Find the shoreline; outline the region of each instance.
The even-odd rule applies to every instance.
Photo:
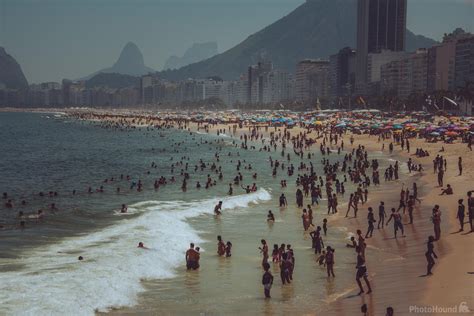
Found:
[[[471,252],[474,233],[467,233],[470,225],[465,225],[465,232],[457,233],[459,224],[455,216],[457,208],[457,200],[462,197],[466,206],[466,192],[474,189],[474,166],[473,155],[464,144],[429,143],[422,139],[410,139],[412,154],[418,146],[430,152],[430,157],[419,158],[402,150],[396,145],[393,153],[389,154],[387,149],[382,152],[384,159],[396,159],[404,168],[409,157],[415,162],[423,164],[424,170],[421,174],[405,177],[405,172],[400,171],[402,180],[385,182],[381,173],[381,184],[382,190],[370,191],[368,202],[359,206],[359,215],[357,219],[343,217],[347,205],[348,193],[339,201],[339,213],[330,220],[330,225],[346,227],[348,232],[354,233],[359,228],[365,233],[367,226],[366,213],[369,206],[373,207],[376,214],[380,199],[385,201],[387,215],[392,207],[397,208],[399,193],[403,182],[410,190],[413,180],[418,183],[421,205],[416,204],[414,225],[405,225],[407,216],[403,216],[406,238],[393,239],[393,226],[389,225],[382,230],[375,229],[373,238],[366,239],[368,247],[367,264],[373,291],[371,295],[356,296],[351,293],[358,289],[355,280],[352,287],[345,292],[327,299],[328,306],[324,311],[324,315],[357,314],[364,303],[368,305],[370,315],[384,315],[386,306],[394,307],[396,316],[411,313],[410,306],[438,306],[442,308],[457,306],[463,302],[474,311],[474,276],[468,273],[473,271],[474,252]],[[435,250],[439,257],[434,268],[434,276],[424,277],[426,266],[425,252],[427,236],[433,235],[433,226],[430,221],[431,209],[435,204],[440,205],[442,212],[442,238],[435,243]],[[447,150],[441,153],[449,163],[443,184],[451,184],[455,194],[448,196],[440,196],[436,176],[432,171],[432,160],[443,145]],[[382,142],[377,142],[377,136],[356,135],[349,132],[343,136],[347,152],[361,144],[371,153],[381,151]],[[200,131],[204,134],[213,135],[222,128],[226,131],[231,124],[209,125],[206,130],[201,126]],[[457,156],[463,156],[464,167],[463,176],[457,176]],[[243,125],[231,139],[238,140],[239,134],[248,132],[251,125]],[[133,310],[134,306],[108,310],[112,314]],[[194,132],[198,131],[198,123],[190,122],[188,127]],[[69,113],[65,111],[20,111],[18,112]],[[306,129],[296,126],[290,132],[294,135]],[[352,134],[355,138],[354,145],[350,147],[349,138]],[[261,131],[267,136],[274,127],[269,127],[268,132]],[[317,213],[324,212],[324,208],[317,208]],[[316,153],[318,148],[312,147],[310,151]],[[186,130],[179,126],[175,126],[177,130]],[[138,126],[146,127],[140,120]],[[338,261],[336,252],[336,275]],[[385,140],[386,149],[390,140]],[[352,265],[352,261],[343,263]],[[127,116],[126,112],[118,114]]]
[[[387,259],[383,262],[377,262],[368,251],[368,266],[371,284],[374,290],[370,296],[360,296],[348,295],[351,291],[340,295],[323,311],[329,315],[338,315],[359,310],[361,305],[365,303],[369,306],[369,313],[375,315],[383,315],[387,306],[393,306],[397,315],[412,313],[409,308],[426,306],[453,307],[465,302],[474,311],[474,283],[468,274],[453,273],[450,271],[467,271],[474,270],[474,252],[469,252],[466,260],[457,260],[470,247],[474,233],[459,236],[453,233],[459,225],[456,218],[457,202],[461,194],[466,205],[465,193],[469,190],[474,190],[474,185],[469,189],[469,179],[474,179],[474,172],[466,166],[474,166],[473,155],[469,156],[468,150],[465,144],[428,143],[424,139],[410,138],[412,152],[408,153],[396,145],[391,155],[386,148],[383,154],[386,159],[394,159],[399,161],[400,166],[405,165],[409,157],[416,163],[423,165],[425,171],[411,175],[404,174],[406,179],[405,187],[411,189],[412,182],[417,182],[421,204],[416,204],[414,214],[414,225],[406,225],[407,214],[403,216],[406,237],[393,240],[393,228],[391,224],[382,230],[375,229],[373,238],[366,239],[368,250],[375,246],[385,252],[395,252],[394,259]],[[359,228],[365,233],[367,225],[366,220],[367,208],[371,205],[376,213],[380,199],[384,201],[388,215],[391,207],[398,207],[400,189],[404,181],[399,180],[386,183],[381,185],[389,188],[387,192],[369,192],[369,201],[359,207],[359,217],[355,220],[349,219],[339,216],[330,222],[333,226],[344,226],[353,234]],[[436,204],[440,205],[442,212],[442,239],[435,243],[435,250],[438,255],[434,269],[434,275],[427,278],[423,276],[426,270],[426,260],[425,256],[427,236],[433,235],[433,225],[430,220],[432,207]],[[444,184],[450,183],[458,192],[450,196],[446,195],[441,197],[435,174],[432,173],[431,161],[443,146],[456,150],[441,152],[448,162],[448,170],[445,174]],[[349,133],[343,136],[345,143],[349,145],[349,138],[352,134],[356,140],[351,148],[356,148],[361,143],[369,152],[380,151],[383,141],[379,143],[375,135],[356,135]],[[457,153],[468,153],[462,156],[465,164],[461,183],[452,170],[457,171]],[[417,147],[430,151],[430,156],[421,158],[413,154]],[[209,134],[226,127],[226,123],[210,127]],[[292,129],[292,134],[304,130],[297,127]],[[392,140],[389,139],[385,141],[385,149]],[[347,201],[342,201],[343,205],[347,206]],[[354,289],[358,288],[354,279]],[[384,240],[376,237],[381,234]],[[443,286],[439,287],[440,282]]]

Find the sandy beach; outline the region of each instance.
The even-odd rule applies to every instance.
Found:
[[[423,140],[411,140],[411,148],[422,148],[432,153],[429,157],[419,158],[397,148],[391,156],[403,163],[410,157],[415,161],[423,164],[425,171],[413,177],[410,182],[405,184],[410,187],[412,181],[417,181],[422,202],[416,209],[414,225],[406,225],[406,238],[393,239],[391,226],[385,228],[378,237],[367,240],[369,246],[381,248],[394,255],[394,259],[381,262],[371,261],[370,254],[368,261],[375,289],[370,298],[344,297],[334,302],[328,313],[336,315],[345,315],[348,310],[355,310],[366,302],[372,315],[384,314],[386,305],[394,307],[396,312],[405,315],[410,313],[410,306],[427,306],[454,307],[465,301],[469,307],[474,305],[474,284],[471,273],[474,265],[474,252],[465,250],[471,249],[474,235],[468,231],[459,232],[459,223],[456,216],[458,198],[466,198],[466,192],[473,189],[474,156],[464,144],[454,144],[428,143]],[[442,239],[436,243],[439,258],[433,276],[425,277],[426,262],[424,254],[427,236],[433,235],[433,225],[430,219],[432,206],[439,204],[443,212],[442,225]],[[437,185],[436,175],[432,172],[432,160],[443,145],[447,151],[442,153],[449,163],[444,183],[449,183],[454,189],[455,194],[440,196],[441,189]],[[398,195],[403,183],[395,182],[392,189],[387,193],[370,197],[370,202],[361,208],[365,211],[368,206],[376,206],[380,200],[384,200],[387,206],[398,207]],[[383,143],[378,143],[376,137],[355,135],[356,143],[364,144],[370,150],[380,150]],[[345,220],[346,224],[354,231],[359,228],[363,230],[367,226],[365,219],[361,221]],[[458,176],[457,161],[459,156],[463,157],[464,168],[462,176]],[[429,313],[435,315],[439,313]]]
[[[376,209],[380,201],[385,202],[387,212],[393,207],[398,207],[400,189],[404,186],[411,189],[413,181],[418,183],[420,203],[415,206],[414,225],[405,225],[405,237],[393,238],[392,224],[383,229],[375,230],[374,237],[366,240],[368,247],[367,262],[373,289],[371,295],[360,296],[352,294],[358,289],[355,280],[352,288],[335,297],[328,297],[328,307],[320,313],[327,315],[356,315],[362,304],[367,304],[370,315],[384,315],[387,306],[393,307],[396,315],[406,315],[419,312],[424,308],[439,308],[439,312],[427,312],[431,315],[445,314],[465,305],[474,311],[474,277],[472,273],[474,265],[474,252],[471,251],[474,234],[469,232],[469,225],[465,224],[465,232],[459,232],[459,223],[456,218],[457,200],[463,198],[466,204],[466,192],[474,189],[474,156],[465,144],[457,142],[450,144],[440,142],[430,143],[424,139],[410,138],[411,153],[401,149],[399,144],[395,144],[394,152],[389,153],[387,147],[392,140],[379,141],[377,136],[346,133],[343,141],[350,145],[350,136],[355,138],[352,148],[362,145],[370,152],[380,152],[385,142],[384,154],[404,166],[410,157],[415,163],[423,165],[424,172],[414,172],[405,179],[383,184],[384,192],[370,193],[368,203],[360,206],[358,218],[345,218],[341,216],[347,205],[347,201],[341,201],[342,212],[333,219],[333,224],[347,227],[349,232],[355,233],[358,228],[365,233],[367,225],[367,208],[371,206]],[[427,237],[434,234],[431,219],[431,210],[436,203],[440,206],[442,213],[442,238],[434,244],[438,257],[432,276],[426,276],[426,260],[425,256]],[[432,171],[433,159],[438,153],[448,160],[444,183],[453,186],[454,195],[440,195],[442,189],[437,184],[436,174]],[[197,123],[190,123],[190,131],[205,130],[210,134],[216,134],[218,130],[228,130],[229,124],[215,124],[198,127]],[[383,259],[371,255],[370,248],[377,248],[387,254]],[[430,156],[420,158],[413,154],[417,148],[422,148],[430,153]],[[463,175],[458,177],[457,157],[463,157]],[[295,127],[291,129],[292,136],[304,132],[305,128]],[[249,126],[237,130],[237,136],[249,131]],[[408,215],[403,215],[403,222],[407,223]],[[309,309],[306,314],[316,314]]]
[[[340,212],[335,225],[347,226],[349,231],[360,229],[365,233],[367,225],[366,218],[367,208],[371,206],[375,209],[380,201],[384,201],[387,209],[398,206],[399,193],[403,185],[410,188],[413,182],[417,182],[420,191],[419,196],[423,203],[416,205],[414,225],[405,225],[406,237],[394,239],[392,225],[386,227],[382,230],[376,230],[373,238],[366,239],[369,249],[374,246],[393,256],[380,262],[368,255],[368,266],[374,290],[370,296],[344,295],[334,298],[324,314],[331,315],[350,315],[359,310],[362,304],[368,304],[370,315],[383,315],[387,306],[392,306],[398,315],[405,315],[416,312],[414,307],[432,307],[448,308],[457,307],[465,301],[470,310],[474,310],[474,251],[471,252],[474,233],[469,232],[469,226],[466,222],[464,232],[459,232],[459,222],[456,217],[458,199],[462,198],[466,201],[467,191],[474,190],[474,154],[463,143],[445,144],[441,142],[430,143],[422,139],[411,139],[411,154],[397,146],[392,154],[388,154],[388,145],[392,140],[378,141],[377,136],[345,134],[344,140],[346,144],[350,144],[349,137],[354,136],[355,140],[352,149],[362,144],[369,152],[380,151],[385,142],[385,153],[405,166],[408,157],[426,169],[421,173],[413,172],[406,183],[396,181],[386,184],[387,190],[382,193],[374,193],[370,194],[368,203],[360,206],[359,211],[361,215],[356,219],[346,219]],[[425,254],[427,237],[434,234],[431,219],[431,210],[437,203],[442,209],[442,239],[435,244],[438,257],[433,276],[425,276],[426,264]],[[441,189],[437,184],[436,174],[432,172],[433,159],[439,153],[446,159],[448,168],[445,174],[445,184],[450,184],[454,190],[454,194],[440,196]],[[420,158],[413,154],[416,148],[422,148],[431,154],[427,157]],[[458,157],[463,157],[463,174],[459,177],[457,168]],[[209,131],[212,133],[219,129],[225,129],[226,125],[216,125]],[[301,133],[304,129],[294,127],[291,133]],[[344,212],[348,201],[342,201]],[[442,311],[431,315],[446,314]],[[354,291],[358,287],[354,281]],[[443,146],[446,151],[440,152]]]
[[[395,315],[407,315],[418,313],[433,315],[449,315],[465,307],[474,310],[474,253],[472,249],[473,234],[467,222],[463,232],[459,232],[459,223],[456,217],[458,199],[463,199],[467,209],[467,192],[474,189],[474,155],[459,138],[452,143],[429,142],[424,138],[409,138],[411,151],[404,150],[392,138],[384,140],[375,135],[346,132],[341,135],[345,145],[345,153],[364,145],[369,160],[376,156],[393,165],[397,160],[400,167],[400,180],[384,181],[381,171],[381,186],[369,186],[368,202],[359,206],[359,217],[344,217],[347,209],[349,194],[339,197],[339,212],[328,217],[330,228],[342,228],[338,235],[354,235],[359,228],[364,236],[367,229],[367,210],[370,206],[376,211],[380,201],[384,201],[387,215],[392,207],[397,208],[402,187],[411,189],[414,182],[418,185],[420,203],[415,203],[414,224],[408,224],[408,214],[402,214],[406,237],[393,238],[393,224],[375,230],[372,238],[367,238],[366,262],[373,293],[357,296],[358,288],[355,278],[355,256],[347,256],[353,249],[340,249],[345,241],[341,238],[331,240],[338,245],[335,268],[338,278],[326,279],[324,271],[319,271],[310,248],[310,238],[306,231],[294,245],[298,258],[298,268],[304,273],[295,275],[295,283],[290,287],[282,287],[279,279],[274,283],[272,299],[262,304],[263,298],[259,284],[252,292],[227,302],[229,306],[237,306],[244,302],[256,307],[255,314],[277,315],[283,312],[308,315],[358,315],[362,304],[367,304],[369,315],[384,315],[388,306],[394,307]],[[215,230],[207,232],[201,229],[208,220],[200,218],[191,220],[207,248],[204,253],[203,264],[211,269],[204,269],[197,275],[185,273],[184,267],[177,272],[183,272],[175,282],[182,283],[176,288],[173,278],[158,282],[147,279],[141,281],[148,291],[140,295],[138,302],[127,307],[111,308],[108,313],[117,315],[142,314],[156,314],[162,306],[166,314],[192,313],[192,302],[200,295],[206,297],[209,289],[200,289],[200,283],[208,282],[217,288],[208,293],[218,293],[220,280],[214,280],[214,271],[226,278],[224,286],[240,281],[238,272],[247,278],[261,273],[260,259],[257,253],[232,259],[242,265],[230,271],[232,266],[207,253],[209,247],[214,247],[214,233],[238,235],[238,228],[235,232],[223,222],[217,222]],[[245,134],[249,135],[254,125],[250,124],[239,126],[236,122],[208,124],[184,121],[170,113],[165,120],[148,112],[134,111],[102,111],[90,112],[83,110],[86,116],[78,117],[76,111],[66,112],[72,119],[108,128],[112,126],[126,126],[132,130],[136,127],[146,128],[160,125],[172,129],[181,129],[184,134],[216,136],[224,134],[229,146],[240,141]],[[438,257],[431,276],[426,276],[426,261],[425,254],[428,236],[434,235],[431,209],[438,204],[441,210],[441,238],[433,244]],[[232,240],[236,245],[248,249],[258,242],[260,238],[285,238],[290,241],[295,231],[275,232],[264,223],[262,232],[261,218],[252,223],[252,234],[245,240]],[[440,195],[442,187],[438,187],[437,174],[433,172],[433,160],[439,153],[447,162],[443,189],[449,183],[455,192],[451,195]],[[294,192],[285,191],[291,200],[288,210],[278,215],[300,233],[301,210],[294,205]],[[167,304],[161,306],[153,303],[156,295],[168,287],[177,292],[184,285],[185,306],[177,306],[173,296],[159,302]],[[260,206],[254,205],[253,209],[263,212],[276,205],[279,192],[275,190],[271,200],[262,199]],[[288,130],[292,136],[305,134],[310,138],[317,137],[316,129],[309,129],[296,125]],[[248,308],[237,311],[225,306],[217,306],[205,314],[240,313],[249,314]],[[270,132],[283,132],[284,125],[266,127],[260,124],[259,132],[267,139],[271,137]],[[408,159],[423,166],[424,170],[408,172],[407,163]],[[315,161],[328,156],[319,156],[319,142],[306,151],[314,155]],[[417,157],[414,153],[418,147],[430,153],[428,157]],[[318,225],[325,214],[325,206],[317,207]],[[311,299],[316,291],[323,297],[322,301],[314,302],[313,309]],[[463,174],[458,176],[458,157],[463,158]],[[330,121],[322,123],[333,127],[338,119],[333,117]],[[304,305],[291,299],[303,295]],[[272,269],[276,280],[279,269],[275,264]],[[349,277],[354,279],[348,286],[341,286]],[[339,144],[329,146],[332,152],[337,152]],[[389,143],[394,143],[394,150],[389,152]],[[273,153],[279,155],[279,148]],[[310,202],[306,197],[305,204]]]

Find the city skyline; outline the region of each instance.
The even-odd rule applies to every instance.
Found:
[[[247,37],[279,19],[304,2],[300,0],[282,1],[272,1],[272,6],[265,0],[255,4],[249,1],[236,3],[231,1],[220,2],[209,0],[197,4],[184,0],[176,2],[162,1],[155,3],[140,1],[141,6],[133,6],[136,14],[130,15],[130,3],[126,1],[112,2],[105,1],[100,3],[89,1],[78,3],[74,1],[59,2],[55,1],[40,2],[28,0],[15,1],[4,0],[0,1],[0,46],[4,46],[10,54],[17,59],[30,83],[49,81],[59,81],[64,78],[76,79],[104,67],[111,66],[127,41],[133,41],[138,45],[144,56],[146,65],[160,71],[165,60],[171,55],[180,55],[195,42],[214,40],[218,43],[220,52],[227,50]],[[407,27],[415,33],[427,36],[439,41],[443,34],[457,27],[462,27],[467,31],[473,32],[473,23],[469,18],[473,10],[474,4],[473,0],[443,1],[430,1],[430,14],[420,15],[427,0],[408,1]],[[439,16],[450,16],[444,23],[439,23]],[[229,19],[229,13],[233,16],[245,16],[245,19]],[[190,17],[185,11],[192,11],[194,16]],[[98,30],[92,33],[92,26]],[[181,11],[181,15],[172,14]],[[166,35],[173,31],[173,36]],[[32,30],[31,25],[37,25]],[[101,27],[97,29],[97,22]],[[218,28],[214,25],[224,26]]]

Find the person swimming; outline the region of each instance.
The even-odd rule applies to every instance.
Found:
[[[146,249],[150,249],[147,247],[145,247],[143,242],[139,242],[137,248]]]
[[[127,204],[122,204],[121,209],[121,213],[127,213],[128,209],[126,205]]]

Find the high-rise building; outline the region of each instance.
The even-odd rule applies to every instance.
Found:
[[[71,105],[71,97],[70,99],[72,81],[71,80],[63,79],[62,82],[62,97],[63,103],[66,107],[67,106]]]
[[[431,47],[428,51],[428,92],[432,92],[436,90],[455,90],[455,61],[458,41],[462,40],[466,40],[473,35],[464,31],[463,29],[457,28],[451,33],[445,35],[441,44]],[[466,68],[462,63],[458,65],[458,70],[464,71]],[[462,49],[458,51],[461,54]],[[461,48],[462,44],[458,47]]]
[[[407,11],[407,0],[358,0],[357,15],[357,44],[356,67],[356,92],[361,93],[365,93],[368,77],[368,71],[367,67],[368,61],[368,54],[381,52],[382,50],[401,51],[405,50],[406,19]]]
[[[381,68],[381,92],[388,95],[397,96],[402,99],[406,99],[411,93],[425,93],[427,89],[428,51],[425,49],[418,49],[415,53],[407,54],[407,57],[384,64]]]
[[[315,60],[307,59],[299,62],[297,65],[295,80],[296,78],[296,100],[302,102],[311,102],[316,101],[317,98],[329,97],[330,90],[329,75],[329,61],[325,60]]]
[[[455,72],[454,76],[455,84],[455,88],[458,89],[464,88],[470,84],[474,84],[474,35],[470,36],[462,39],[460,39],[456,42],[455,63]]]
[[[248,84],[247,89],[248,89],[247,94],[247,103],[252,104],[263,103],[263,93],[265,81],[265,75],[272,71],[274,65],[270,62],[260,62],[256,65],[248,66],[247,81]]]
[[[331,97],[335,98],[338,97],[351,95],[353,91],[355,84],[355,58],[356,54],[355,50],[349,47],[345,47],[336,54],[330,56],[330,81]]]

